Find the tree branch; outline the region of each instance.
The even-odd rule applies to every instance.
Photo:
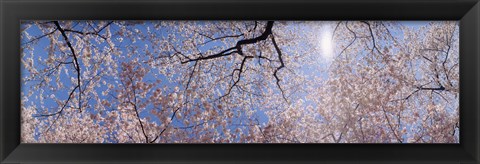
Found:
[[[243,45],[249,44],[253,44],[263,40],[266,40],[269,34],[270,35],[272,33],[273,21],[268,21],[264,32],[259,36],[254,38],[241,40],[236,43],[236,46],[229,48],[218,53],[213,55],[199,57],[194,59],[190,59],[186,61],[183,61],[181,62],[182,64],[195,61],[202,60],[214,59],[215,58],[226,56],[236,53],[243,55],[242,48]],[[236,48],[236,52],[231,50],[235,50]]]
[[[145,138],[145,143],[148,143],[149,141],[148,137],[145,131],[145,129],[139,115],[138,110],[136,103],[137,103],[136,93],[135,86],[133,86],[133,81],[131,77],[129,77],[130,80],[132,84],[132,88],[134,100],[133,104],[131,101],[130,104],[133,105],[135,113],[136,113],[137,120],[139,121],[143,134]]]
[[[76,70],[77,74],[77,86],[79,90],[79,104],[78,102],[80,112],[82,112],[81,99],[81,92],[82,94],[81,87],[81,82],[80,84],[81,78],[81,72],[77,57],[77,56],[73,47],[70,41],[65,33],[64,29],[62,28],[58,22],[59,21],[54,21],[54,23],[59,31],[60,31],[70,50],[74,59],[74,66]]]
[[[383,107],[382,110],[384,114],[385,119],[386,117],[387,123],[390,129],[399,143],[403,143],[403,142],[397,134],[395,129],[394,131],[394,129],[391,124],[390,120],[387,115],[386,111]]]
[[[365,21],[360,21],[363,23],[368,25],[368,27],[370,34],[372,38],[372,42],[373,46],[372,51],[372,53],[374,49],[375,50],[379,53],[383,55],[383,54],[378,48],[375,40],[375,36],[371,27],[371,24],[369,22]]]
[[[280,85],[280,80],[277,74],[279,70],[283,68],[284,66],[285,68],[285,65],[283,61],[282,54],[282,53],[275,40],[273,34],[272,37],[272,42],[278,54],[278,57],[281,64],[279,67],[278,66],[274,72],[274,76],[276,80],[276,83],[282,94],[283,99],[288,103],[288,101],[283,90]]]
[[[111,21],[106,24],[107,25],[102,26],[99,30],[94,29],[94,31],[92,32],[85,32],[72,29],[62,29],[66,32],[71,32],[83,35],[96,35],[104,39],[105,40],[107,40],[107,38],[99,34],[102,31],[111,24],[114,22],[112,21]]]

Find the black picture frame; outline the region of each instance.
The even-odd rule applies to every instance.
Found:
[[[466,163],[476,164],[480,163],[480,131],[479,127],[480,83],[480,4],[478,0],[242,0],[126,0],[0,0],[0,122],[0,163],[149,163],[323,163]],[[154,145],[140,144],[20,144],[20,20],[62,20],[116,20],[120,19],[139,20],[460,20],[460,94],[460,144],[158,144]]]

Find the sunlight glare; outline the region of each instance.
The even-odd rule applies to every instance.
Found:
[[[321,33],[320,46],[321,52],[324,59],[330,60],[332,59],[334,54],[332,36],[332,31],[330,27],[328,26],[324,26]]]

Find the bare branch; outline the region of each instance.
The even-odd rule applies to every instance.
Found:
[[[76,70],[77,74],[77,87],[74,88],[77,88],[78,86],[79,92],[79,104],[78,102],[80,112],[82,112],[81,99],[81,92],[82,94],[81,87],[81,82],[80,84],[81,78],[81,71],[76,54],[74,49],[70,41],[65,33],[65,32],[58,22],[59,21],[54,21],[54,23],[57,27],[57,28],[61,33],[63,37],[66,42],[68,47],[69,47],[71,52],[74,59],[74,66]]]
[[[387,123],[390,129],[399,143],[403,143],[402,139],[399,137],[396,130],[394,130],[393,126],[391,124],[389,117],[388,118],[386,110],[382,107],[382,110],[384,114],[384,116],[387,121]]]
[[[280,85],[280,80],[277,74],[279,70],[283,68],[284,66],[285,68],[285,65],[282,58],[282,53],[275,40],[273,34],[272,36],[272,42],[278,54],[278,56],[279,60],[281,64],[279,67],[278,66],[274,72],[274,76],[276,79],[276,83],[282,94],[282,96],[287,103],[288,103],[288,101],[283,90]]]
[[[54,30],[50,32],[37,37],[27,42],[22,43],[22,45],[29,44],[33,42],[41,39],[56,32],[58,29],[59,28],[55,28]]]
[[[71,32],[83,35],[95,35],[100,37],[105,40],[106,40],[108,39],[104,36],[100,35],[100,32],[104,30],[107,27],[113,23],[113,21],[111,21],[106,24],[107,25],[102,26],[99,30],[94,29],[94,31],[92,32],[85,32],[72,29],[64,29],[65,32]]]

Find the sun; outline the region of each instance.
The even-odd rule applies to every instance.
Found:
[[[319,42],[322,57],[328,60],[332,60],[332,59],[334,55],[334,46],[332,34],[333,33],[330,26],[327,25],[322,28],[319,41],[320,43]]]

